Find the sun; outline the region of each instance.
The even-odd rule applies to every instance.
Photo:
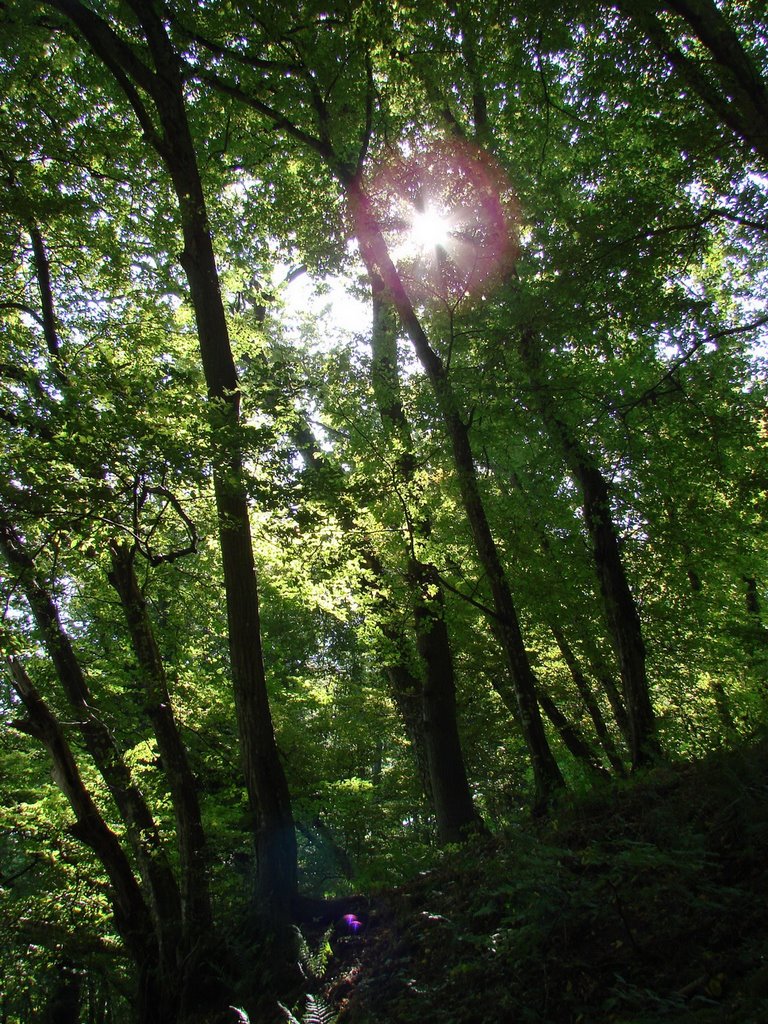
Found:
[[[370,205],[369,212],[378,225],[403,284],[416,301],[456,302],[485,288],[487,283],[505,277],[517,257],[517,204],[506,176],[492,159],[469,144],[453,139],[439,140],[416,151],[402,151],[375,169],[366,182]],[[359,224],[363,239],[370,228],[368,224]]]
[[[423,252],[430,252],[439,247],[445,249],[450,240],[451,226],[450,217],[431,206],[427,206],[424,210],[412,210],[410,218],[410,225],[408,232],[412,244],[414,248]]]

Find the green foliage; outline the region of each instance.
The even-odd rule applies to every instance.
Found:
[[[492,587],[480,561],[435,395],[403,337],[392,335],[402,421],[395,431],[379,409],[368,322],[341,330],[328,277],[341,274],[360,297],[369,293],[344,196],[350,179],[373,189],[394,156],[475,145],[490,160],[516,222],[516,265],[479,295],[415,294],[416,313],[443,365],[476,462],[479,486],[540,687],[591,743],[607,768],[610,744],[626,762],[627,742],[610,696],[620,671],[609,640],[579,482],[567,453],[576,442],[610,485],[610,509],[644,641],[663,751],[683,761],[738,747],[766,728],[768,557],[767,543],[766,192],[764,153],[738,122],[739,95],[727,90],[727,118],[712,100],[722,66],[678,12],[660,20],[700,76],[685,77],[650,43],[640,7],[542,3],[480,9],[466,3],[268,3],[181,5],[165,18],[181,75],[238,377],[239,425],[223,424],[226,402],[207,399],[201,363],[210,326],[194,318],[176,186],[151,138],[159,125],[135,120],[147,81],[125,94],[125,75],[155,59],[135,13],[109,3],[109,27],[125,48],[109,70],[57,6],[18,2],[0,8],[0,522],[33,561],[36,581],[50,597],[89,687],[88,710],[103,724],[154,816],[159,842],[177,878],[183,873],[177,801],[159,748],[139,661],[110,579],[109,544],[129,542],[167,683],[170,703],[200,795],[217,936],[251,913],[255,814],[243,788],[242,749],[270,750],[273,726],[298,828],[300,891],[320,898],[401,884],[416,876],[424,965],[396,967],[403,1024],[417,1015],[408,999],[426,990],[446,1021],[494,1016],[463,995],[498,979],[499,1018],[547,1019],[540,993],[559,989],[559,1012],[576,1022],[591,998],[588,963],[594,955],[605,1021],[672,1018],[693,1008],[662,966],[657,987],[634,969],[656,939],[652,914],[669,923],[668,944],[692,942],[695,929],[714,928],[696,1013],[707,1019],[728,931],[714,919],[736,914],[744,894],[726,868],[750,873],[766,836],[750,786],[730,770],[717,780],[700,822],[662,809],[613,821],[596,800],[601,832],[579,839],[578,814],[589,814],[590,770],[548,731],[575,805],[543,839],[517,827],[531,802],[532,776],[495,627]],[[59,965],[71,962],[86,991],[81,1017],[128,1020],[135,974],[118,936],[103,862],[72,834],[73,816],[40,745],[15,725],[26,713],[4,675],[0,695],[0,962],[9,993],[0,1014],[14,1022],[47,1014]],[[435,570],[427,597],[442,598],[455,671],[458,728],[474,801],[503,848],[489,873],[472,875],[478,848],[438,850],[416,725],[423,725],[425,675],[413,623],[415,562]],[[239,730],[223,586],[214,472],[225,486],[238,476],[231,452],[242,455],[262,619],[249,624],[250,651],[264,650],[269,703],[258,741]],[[24,593],[31,572],[9,562],[2,567],[2,656],[19,658],[64,731],[85,787],[140,879],[129,832],[91,755]],[[757,2],[705,3],[730,24],[757,88],[766,79],[765,13]],[[303,265],[332,308],[293,308],[289,269]],[[518,342],[527,329],[541,340],[541,379],[532,381]],[[334,946],[331,933],[303,959],[317,981]],[[301,1021],[330,1024],[331,1005],[309,996]],[[391,680],[394,667],[412,681],[410,723]],[[554,437],[540,410],[543,390],[570,440]],[[425,969],[444,944],[457,954],[440,976]],[[463,865],[471,900],[445,872]],[[574,680],[574,661],[594,698],[591,710]],[[248,982],[221,974],[250,1007]]]

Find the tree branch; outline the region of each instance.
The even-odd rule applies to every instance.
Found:
[[[333,167],[338,167],[340,164],[331,146],[320,138],[316,138],[293,123],[286,116],[243,89],[241,86],[230,83],[210,72],[203,72],[198,77],[222,93],[231,97],[256,110],[272,122],[275,128],[282,130],[305,146],[316,152]]]
[[[0,310],[5,309],[14,309],[28,315],[36,321],[40,327],[44,327],[44,322],[42,316],[35,310],[31,307],[19,302],[11,301],[0,302]]]
[[[23,665],[15,656],[5,659],[13,687],[23,704],[28,717],[23,721],[13,723],[18,730],[31,735],[45,746],[51,758],[55,782],[69,802],[76,819],[76,834],[98,857],[111,883],[116,925],[127,946],[138,962],[150,962],[155,956],[152,939],[153,932],[149,912],[127,857],[115,834],[108,827],[82,780],[76,762],[60,724],[34,686]]]
[[[36,276],[41,299],[42,321],[44,336],[49,353],[52,357],[57,358],[60,350],[60,342],[57,329],[50,272],[50,264],[40,229],[37,225],[33,225],[28,229],[32,245]]]
[[[615,409],[624,416],[635,408],[648,402],[667,382],[671,381],[677,371],[684,365],[705,345],[726,337],[745,333],[768,324],[768,313],[748,324],[730,328],[725,328],[713,334],[707,334],[694,343],[687,352],[678,358],[656,382],[635,399]]]
[[[157,129],[147,108],[140,96],[134,82],[157,102],[158,92],[162,86],[157,77],[136,55],[133,51],[104,20],[77,0],[42,0],[49,6],[63,14],[78,28],[94,53],[99,57],[111,72],[128,100],[147,139],[159,152],[163,151],[164,141]]]

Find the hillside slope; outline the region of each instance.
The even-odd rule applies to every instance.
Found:
[[[563,806],[549,822],[527,824],[485,843],[446,852],[440,866],[399,889],[374,895],[356,912],[362,927],[352,932],[341,921],[331,939],[332,956],[316,991],[344,1024],[609,1024],[638,1024],[661,1020],[675,1024],[764,1024],[768,1019],[768,745],[763,743],[741,751],[719,754],[700,764],[669,766]]]

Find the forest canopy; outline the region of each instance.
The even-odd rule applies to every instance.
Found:
[[[768,24],[757,0],[448,3],[101,0],[6,0],[0,4],[0,582],[2,593],[0,704],[0,1018],[4,1021],[215,1022],[237,1001],[251,1006],[288,961],[291,924],[364,890],[409,879],[437,855],[548,813],[569,795],[755,739],[766,728],[768,413]]]

